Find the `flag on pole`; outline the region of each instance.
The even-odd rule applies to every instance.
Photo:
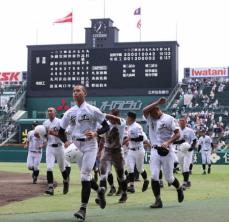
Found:
[[[66,16],[62,18],[58,19],[52,23],[68,23],[66,22],[72,23],[73,21],[73,13],[72,12],[70,13]]]
[[[140,21],[138,21],[136,26],[137,26],[138,29],[141,29],[141,19],[138,20]]]
[[[141,7],[140,7],[136,9],[135,8],[134,15],[141,15]]]

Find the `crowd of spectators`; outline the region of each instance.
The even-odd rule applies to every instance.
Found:
[[[16,124],[12,119],[13,115],[17,112],[16,111],[13,107],[12,108],[11,101],[17,93],[17,89],[18,91],[20,88],[20,86],[6,86],[2,85],[1,87],[0,94],[0,98],[4,96],[2,95],[10,95],[8,101],[6,102],[1,99],[0,101],[2,102],[0,105],[0,144],[10,137],[17,129]]]
[[[229,146],[229,114],[228,116],[229,99],[227,100],[228,104],[227,103],[219,102],[217,95],[229,89],[229,78],[220,78],[216,79],[210,78],[206,79],[202,78],[196,79],[188,78],[190,79],[184,79],[173,103],[171,106],[172,113],[171,113],[174,117],[178,118],[181,116],[186,116],[188,121],[189,126],[196,130],[197,136],[200,129],[204,128],[213,139],[214,144],[217,149],[221,149],[221,147]],[[185,101],[185,96],[189,97],[190,101]]]

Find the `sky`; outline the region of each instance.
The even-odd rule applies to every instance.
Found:
[[[52,25],[54,21],[65,16],[73,10],[73,43],[85,43],[85,28],[91,26],[90,19],[97,18],[110,18],[114,21],[114,25],[119,29],[119,42],[133,42],[140,41],[139,34],[139,30],[136,25],[139,19],[139,16],[134,15],[134,9],[141,7],[141,17],[142,21],[141,36],[141,41],[178,41],[179,45],[179,79],[181,80],[183,76],[183,69],[186,67],[194,68],[207,67],[224,67],[229,65],[228,58],[229,47],[228,4],[228,0],[8,0],[6,1],[0,0],[0,72],[15,71],[27,71],[27,45],[60,44],[66,44],[71,43],[71,23],[65,23]]]

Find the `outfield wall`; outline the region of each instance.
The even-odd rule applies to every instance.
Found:
[[[26,162],[27,158],[27,149],[25,149],[21,146],[4,146],[0,147],[0,162]],[[213,164],[224,165],[229,165],[229,149],[228,152],[220,152],[214,153],[211,155],[211,159]],[[197,164],[201,164],[201,157],[200,153],[195,152],[193,158],[193,162]],[[150,152],[148,151],[146,151],[145,158],[145,163],[148,164],[150,159]],[[42,162],[45,162],[45,149],[43,152],[42,158]]]

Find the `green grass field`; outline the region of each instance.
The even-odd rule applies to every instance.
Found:
[[[93,190],[88,207],[86,222],[118,222],[123,221],[127,222],[136,221],[177,222],[193,222],[197,221],[218,222],[224,222],[229,221],[228,213],[229,207],[229,166],[212,166],[212,174],[208,175],[201,175],[202,170],[200,165],[195,165],[193,175],[191,175],[192,189],[185,191],[185,200],[181,204],[177,202],[177,195],[174,188],[166,186],[161,191],[164,208],[160,209],[150,209],[149,206],[154,200],[151,188],[144,193],[141,192],[142,182],[136,182],[136,194],[129,194],[127,203],[123,204],[118,204],[118,197],[115,196],[106,198],[107,202],[107,207],[102,211],[94,202],[96,194]],[[0,222],[30,222],[28,221],[66,222],[75,221],[72,214],[79,208],[80,200],[80,189],[79,172],[76,165],[72,165],[70,192],[66,195],[62,195],[62,187],[61,176],[56,166],[54,170],[54,176],[60,185],[55,190],[55,195],[50,197],[43,194],[39,197],[33,198],[18,202],[14,202],[0,208]],[[5,171],[18,172],[28,172],[24,164],[20,163],[0,163],[0,169]],[[41,164],[41,174],[45,175],[45,164]],[[149,167],[146,164],[146,169],[150,177]],[[176,174],[179,180],[182,178],[180,174]]]

